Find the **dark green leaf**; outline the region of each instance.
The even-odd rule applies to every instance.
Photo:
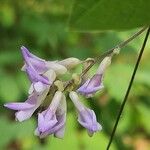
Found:
[[[148,0],[127,0],[123,1],[117,0],[108,0],[110,1],[102,0],[92,0],[94,1],[86,0],[82,1],[80,0],[76,0],[74,4],[70,21],[70,28],[72,28],[76,30],[87,31],[92,30],[100,30],[123,29],[127,29],[144,26],[150,24],[150,16],[148,12],[149,12],[150,8],[150,1]]]

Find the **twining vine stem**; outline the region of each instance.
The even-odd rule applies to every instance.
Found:
[[[114,47],[107,51],[101,55],[95,58],[95,61],[94,61],[82,72],[81,77],[85,75],[95,63],[96,63],[100,60],[104,58],[106,56],[112,53],[114,53],[112,52],[116,49],[120,49],[124,47],[130,42],[133,40],[147,29],[147,27],[143,27],[142,29],[134,34],[129,38],[127,40],[120,43]]]
[[[144,41],[141,48],[140,52],[135,65],[132,76],[131,75],[131,79],[128,86],[125,96],[120,108],[115,124],[112,132],[111,135],[109,142],[107,146],[106,150],[109,150],[110,147],[114,137],[119,121],[124,108],[130,92],[135,76],[140,62],[142,57],[142,55],[144,51],[148,38],[150,31],[150,26],[147,30],[146,37],[145,35]],[[146,28],[144,28],[141,30],[136,34],[132,36],[132,40],[133,39],[138,35],[143,32]],[[128,40],[120,44],[121,47],[122,45],[122,47],[126,45],[130,40],[128,38]]]
[[[94,59],[93,60],[88,67],[84,70],[83,71],[80,75],[81,79],[94,65],[95,64],[102,59],[107,56],[111,54],[112,54],[115,49],[120,49],[124,47],[130,42],[133,40],[147,29],[147,27],[143,27],[143,28],[134,34],[129,38],[127,40],[120,43],[114,47],[108,50],[104,53]],[[66,90],[73,82],[73,80],[68,81],[65,85],[64,90]]]

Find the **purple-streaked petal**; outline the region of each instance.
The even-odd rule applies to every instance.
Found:
[[[93,96],[93,94],[97,92],[97,91],[102,89],[104,87],[102,82],[103,78],[103,75],[106,69],[111,63],[111,56],[109,57],[105,57],[100,64],[96,74],[89,80],[84,83],[77,91],[78,92],[81,94],[86,96],[87,97]]]
[[[30,109],[22,110],[21,110],[17,112],[16,113],[16,120],[21,121],[19,122],[26,120],[30,118],[34,112],[41,104],[44,100],[45,99],[48,92],[48,89],[46,89],[42,94],[38,95],[37,93],[33,93],[33,95],[29,97],[29,99],[25,102],[31,103],[29,104],[34,104],[34,107]]]
[[[15,110],[18,110],[18,112],[16,112],[15,117],[16,115],[16,120],[20,121],[20,122],[30,118],[36,109],[39,107],[46,97],[49,90],[48,88],[46,89],[41,93],[39,94],[35,92],[32,93],[24,103],[15,103],[5,104],[5,107]]]
[[[44,131],[45,132],[41,132],[39,129],[38,127],[35,131],[35,135],[40,136],[38,137],[43,138],[47,136],[48,135],[54,134],[55,137],[59,138],[63,138],[65,129],[66,115],[66,100],[64,94],[62,98],[62,99],[59,104],[59,106],[57,106],[57,110],[56,110],[55,114],[57,121],[53,126],[49,127],[49,129]],[[41,123],[42,123],[41,126],[43,126],[43,122],[44,122],[46,118],[46,114],[47,116],[47,120],[50,118],[52,118],[48,116],[49,114],[50,116],[52,115],[48,112],[44,111],[43,113],[46,113],[45,116],[44,120],[43,118],[41,119],[43,119]],[[56,102],[55,104],[52,104],[52,106],[55,106]]]
[[[93,133],[98,131],[101,130],[100,125],[97,121],[96,119],[96,115],[95,115],[94,111],[87,108],[85,108],[85,109],[79,112],[78,122],[84,127],[88,129],[88,131],[92,132]]]
[[[62,92],[58,91],[57,91],[54,96],[50,105],[47,109],[47,110],[44,111],[38,115],[38,128],[39,132],[43,133],[44,132],[51,128],[58,122],[56,118],[56,114],[55,114],[63,95],[62,96]]]
[[[46,66],[46,62],[42,62],[35,59],[30,59],[30,63],[31,63],[35,70],[37,70],[37,72],[41,74],[48,70],[48,68]]]
[[[30,118],[34,112],[36,110],[32,109],[28,109],[26,110],[22,110],[15,113],[16,119],[17,121],[21,122]]]
[[[64,126],[66,121],[66,119],[65,115],[61,115],[63,116],[59,116],[59,118],[57,118],[58,121],[53,127],[46,131],[42,133],[40,133],[40,137],[43,138],[47,136],[48,135],[55,134],[56,133],[57,135],[57,131],[61,130]]]
[[[88,88],[92,87],[90,88],[95,87],[96,87],[100,86],[102,78],[102,74],[95,74],[91,79],[88,85]]]
[[[55,115],[54,114],[51,118],[50,116],[51,119],[49,120],[48,118],[48,120],[44,118],[44,116],[43,115],[39,113],[38,118],[38,130],[43,133],[44,132],[48,130],[48,129],[52,127],[58,122]]]
[[[10,103],[3,105],[6,107],[10,109],[16,110],[20,110],[31,109],[35,106],[37,98],[37,95],[36,94],[32,94],[32,96],[31,94],[25,102],[22,102]]]
[[[31,104],[23,102],[19,102],[17,103],[8,103],[4,105],[6,107],[13,110],[19,110],[30,109],[34,107],[34,104]]]
[[[33,54],[29,52],[29,50],[24,46],[22,46],[21,49],[23,56],[24,57],[34,58],[39,61],[43,61],[44,63],[45,60],[40,58]]]
[[[39,82],[39,81],[43,83],[48,85],[51,84],[47,77],[43,76],[38,74],[33,67],[29,66],[26,68],[26,71],[28,75],[31,82]]]
[[[86,81],[77,91],[78,92],[81,94],[88,96],[86,97],[90,96],[99,90],[100,90],[104,87],[102,82],[102,78],[103,78],[102,74],[95,74],[91,79]]]
[[[46,71],[47,69],[46,64],[45,66],[46,61],[36,56],[29,52],[27,48],[23,46],[21,47],[22,53],[22,54],[26,63],[22,69],[24,71],[25,71],[26,65],[27,64],[28,65],[32,65],[37,72],[38,70],[38,73],[42,73]]]
[[[89,135],[92,135],[93,133],[98,131],[102,129],[101,125],[97,122],[95,113],[94,112],[94,111],[86,107],[79,101],[79,97],[78,97],[77,93],[72,91],[69,95],[76,108],[78,112],[78,122],[84,127],[88,130]]]
[[[80,92],[84,91],[87,87],[90,81],[90,79],[88,79],[83,85],[82,84],[80,88],[79,86],[79,89],[76,91]]]

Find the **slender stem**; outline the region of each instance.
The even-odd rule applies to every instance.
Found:
[[[108,55],[112,53],[113,53],[113,51],[117,48],[121,49],[122,48],[126,46],[127,44],[133,40],[147,29],[147,27],[143,27],[142,29],[134,34],[129,38],[127,40],[120,43],[116,46],[110,49],[101,55],[94,59],[96,60],[94,61],[82,72],[81,77],[85,75],[95,63],[103,58]]]
[[[139,65],[140,61],[142,57],[142,55],[144,51],[148,38],[150,31],[150,27],[149,27],[146,34],[145,38],[140,51],[138,58],[135,65],[133,73],[131,77],[130,84],[129,82],[128,88],[125,95],[124,99],[122,103],[117,117],[116,122],[113,129],[109,142],[107,146],[106,150],[109,150],[110,147],[116,131],[118,124],[119,121],[124,108],[130,92],[135,76]],[[123,42],[121,45],[124,46]]]
[[[107,56],[113,53],[113,51],[117,48],[119,48],[120,49],[124,47],[130,42],[142,33],[147,29],[147,27],[143,27],[143,28],[134,34],[129,38],[127,40],[120,43],[114,47],[106,51],[106,52],[94,59],[93,63],[92,61],[91,63],[81,74],[80,76],[81,78],[90,70],[92,66],[94,66],[95,63]],[[68,81],[65,85],[64,91],[65,90],[69,87],[69,85],[73,83],[73,80]]]

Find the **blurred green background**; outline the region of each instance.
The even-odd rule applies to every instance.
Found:
[[[81,59],[85,59],[88,57],[95,57],[101,54],[118,43],[125,40],[139,29],[127,31],[108,31],[97,33],[85,33],[73,32],[68,29],[68,18],[70,15],[72,1],[68,0],[12,0],[0,0],[0,150],[70,150],[105,150],[122,100],[127,88],[140,47],[142,43],[144,34],[137,38],[133,41],[121,51],[120,55],[114,57],[111,65],[107,71],[104,80],[105,89],[101,92],[96,94],[95,97],[89,100],[82,99],[89,107],[95,110],[98,120],[102,125],[104,129],[100,132],[95,134],[92,138],[88,137],[86,130],[81,127],[78,123],[73,104],[72,104],[68,98],[68,107],[66,131],[65,136],[63,140],[57,139],[49,136],[49,137],[43,140],[39,140],[33,133],[36,126],[36,115],[29,120],[22,123],[15,122],[14,114],[15,112],[4,108],[3,104],[7,102],[18,101],[24,101],[27,97],[27,92],[30,84],[26,76],[20,69],[24,63],[21,55],[20,48],[23,45],[28,47],[36,55],[47,60],[63,59],[69,57],[76,57]],[[115,138],[111,147],[110,150],[150,150],[150,91],[150,39],[146,48],[131,91],[129,98],[127,102],[118,127]],[[96,65],[91,71],[95,71]]]

